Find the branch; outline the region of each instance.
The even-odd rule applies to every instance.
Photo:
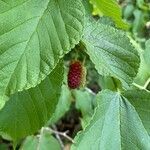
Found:
[[[59,135],[60,134],[55,134],[55,135],[59,142],[61,146],[62,150],[64,150],[64,145]],[[56,130],[57,130],[57,128],[54,124],[53,128]]]
[[[141,86],[135,83],[133,83],[134,86],[142,90],[146,90],[147,92],[147,86],[148,86],[150,82],[150,77],[145,83],[143,86]]]
[[[57,131],[47,127],[43,128],[48,131],[57,135],[60,135],[64,137],[73,143],[75,143],[73,139],[67,135],[69,131],[61,132]]]
[[[85,90],[95,96],[97,94],[95,93],[90,89],[86,87]]]

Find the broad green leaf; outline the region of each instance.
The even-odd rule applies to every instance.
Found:
[[[72,48],[79,42],[82,34],[84,18],[84,8],[80,0],[18,0],[16,1],[8,0],[6,1],[0,1],[0,82],[0,93],[1,97],[0,102],[3,98],[4,94],[8,94],[7,95],[33,87],[40,83],[54,68],[58,62],[60,58]]]
[[[86,49],[87,47],[87,52],[99,73],[99,74],[103,75],[112,76],[119,79],[122,83],[125,88],[127,88],[132,82],[138,71],[139,65],[139,57],[137,52],[133,46],[131,44],[125,33],[114,28],[113,27],[101,24],[100,23],[93,20],[87,20],[87,24],[84,31],[83,44],[84,42]]]
[[[143,90],[129,90],[131,91],[126,91],[124,94],[124,95],[131,103],[135,108],[139,115],[142,121],[144,126],[148,132],[150,136],[150,92]]]
[[[5,137],[14,141],[16,141],[19,139],[35,132],[43,126],[53,114],[57,105],[61,90],[61,86],[63,79],[63,67],[62,63],[60,63],[45,80],[35,87],[30,89],[29,90],[16,93],[10,97],[10,100],[6,102],[5,106],[1,109],[0,114],[0,134],[1,134]]]
[[[89,122],[94,112],[94,105],[95,95],[93,95],[87,91],[78,90],[74,90],[76,91],[73,91],[73,94],[75,98],[75,104],[77,109],[81,111],[82,116],[81,121],[83,129]]]
[[[35,136],[31,136],[27,137],[27,138],[20,149],[21,150],[61,150],[61,148],[59,142],[49,133],[45,131],[41,134],[40,133],[40,138],[39,138]]]
[[[112,18],[112,20],[117,24],[115,25],[119,28],[126,29],[128,28],[127,22],[126,24],[122,19],[122,15],[121,8],[117,3],[116,1],[112,0],[90,0],[93,5],[94,5],[94,9],[96,10],[95,13],[97,14],[101,14],[101,13],[105,15],[103,16],[107,16],[111,18]]]
[[[53,115],[50,119],[48,123],[49,124],[53,124],[57,122],[61,117],[63,117],[64,114],[69,110],[71,103],[71,93],[67,86],[66,85],[62,85],[62,90],[61,88],[62,92],[61,90],[61,95],[58,102],[56,109]]]
[[[122,96],[118,93],[107,90],[102,92],[97,96],[98,107],[97,107],[94,115],[86,129],[76,136],[75,140],[75,144],[72,146],[72,150],[110,150],[108,149],[117,150],[149,150],[150,148],[150,138],[143,125],[137,113],[134,108],[125,97]]]

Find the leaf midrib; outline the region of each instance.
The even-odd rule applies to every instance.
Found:
[[[39,18],[37,22],[37,26],[36,24],[35,29],[33,32],[30,36],[28,40],[26,41],[26,45],[23,52],[20,57],[20,58],[17,63],[16,66],[15,68],[14,66],[14,69],[11,75],[10,76],[10,77],[6,86],[4,87],[6,87],[4,91],[6,92],[6,88],[7,89],[10,82],[14,73],[17,68],[19,63],[24,55],[27,49],[28,44],[36,31],[40,21],[42,18],[44,14],[48,7],[50,0],[48,0],[47,5],[46,3],[46,8],[44,10],[41,14],[41,16],[39,16]],[[30,1],[28,0],[25,2]]]

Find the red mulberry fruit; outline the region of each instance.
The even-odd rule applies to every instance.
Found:
[[[74,61],[72,61],[69,68],[68,79],[68,85],[70,89],[75,89],[81,87],[83,87],[85,85],[86,79],[86,69],[80,61],[76,60]]]

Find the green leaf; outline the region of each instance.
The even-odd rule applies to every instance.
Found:
[[[147,40],[145,45],[146,47],[146,48],[143,55],[148,68],[149,68],[148,72],[149,71],[150,72],[150,58],[149,60],[150,56],[150,39],[148,40]]]
[[[112,77],[108,76],[100,76],[99,79],[99,83],[102,90],[108,89],[113,91],[117,91],[118,88],[122,89],[121,88],[121,84],[120,86],[121,83],[116,79]]]
[[[50,119],[48,123],[49,124],[53,124],[57,122],[61,117],[63,117],[65,113],[69,110],[71,103],[71,93],[67,86],[65,85],[63,85],[61,91],[62,89],[61,93],[61,97],[60,95],[59,101],[57,105],[56,109],[53,115]]]
[[[80,41],[82,33],[83,28],[84,16],[84,8],[80,0],[25,0],[20,0],[16,1],[0,1],[0,82],[0,93],[1,97],[0,101],[2,101],[4,94],[12,94],[17,91],[21,91],[35,86],[41,82],[54,68],[58,62],[60,58],[72,48]]]
[[[36,150],[38,143],[39,142],[37,137],[33,136],[30,136],[26,138],[23,144],[20,149],[21,150]]]
[[[61,148],[59,142],[49,133],[45,131],[40,135],[40,138],[39,138],[35,136],[31,136],[27,137],[25,141],[20,149],[21,150],[61,150]]]
[[[91,20],[87,20],[87,24],[84,31],[83,44],[84,42],[86,49],[87,47],[87,52],[99,73],[99,74],[103,75],[112,76],[119,79],[122,83],[125,88],[127,88],[132,82],[138,71],[139,65],[139,57],[137,52],[133,46],[131,44],[125,33],[114,28],[109,26],[104,25],[99,23],[99,21],[97,22]]]
[[[21,138],[34,133],[44,125],[52,115],[54,112],[60,95],[62,80],[63,82],[63,65],[61,62],[52,72],[47,78],[34,88],[29,89],[29,90],[16,93],[10,97],[10,100],[6,102],[6,104],[0,112],[0,133],[5,137],[8,139],[13,139],[11,140],[16,141]]]
[[[135,82],[140,85],[143,86],[144,86],[146,82],[146,80],[147,82],[150,77],[150,58],[149,60],[150,56],[150,41],[149,39],[146,43],[145,47],[146,45],[146,47],[144,51],[141,51],[141,61],[139,70],[136,79],[135,77]]]
[[[150,138],[133,106],[129,103],[127,99],[119,94],[119,93],[107,90],[102,92],[97,96],[97,98],[98,106],[92,119],[90,123],[85,130],[78,134],[76,138],[75,139],[75,143],[72,147],[72,150],[102,150],[106,149],[119,150],[123,149],[126,150],[149,150],[150,148]]]
[[[96,10],[96,14],[99,14],[103,13],[105,17],[106,16],[107,16],[111,18],[112,18],[112,19],[116,24],[118,28],[127,29],[128,29],[128,24],[123,21],[122,18],[122,14],[120,6],[118,5],[116,1],[112,0],[90,0]]]
[[[126,91],[124,94],[124,95],[131,103],[135,108],[139,115],[142,121],[145,128],[149,134],[150,136],[150,92],[149,92],[145,90],[129,90],[131,91]]]
[[[132,32],[137,35],[138,34],[141,32],[144,32],[142,31],[144,26],[145,26],[145,21],[146,23],[145,18],[145,13],[144,15],[143,10],[135,9],[133,13],[134,17],[133,28],[132,27]]]
[[[136,7],[133,7],[135,6],[131,3],[129,3],[124,7],[123,12],[123,14],[125,19],[128,20],[130,19],[131,16],[132,18],[133,12]]]
[[[98,21],[99,21],[99,23],[109,26],[115,27],[115,25],[113,21],[108,17],[100,17]]]
[[[85,13],[88,17],[89,15],[92,16],[92,10],[93,12],[92,4],[88,1],[90,0],[82,0],[82,2],[84,6],[85,10]]]
[[[74,93],[73,94],[75,98],[75,102],[76,102],[75,104],[77,109],[81,111],[82,115],[81,124],[82,122],[82,127],[84,128],[89,122],[94,112],[94,105],[95,95],[92,94],[87,91],[83,90],[85,91],[80,90],[76,90],[72,92]]]
[[[83,116],[86,115],[87,115],[91,116],[93,113],[93,104],[94,98],[95,96],[88,92],[87,91],[75,90],[73,93],[75,98],[76,104],[76,108],[80,110],[81,110]]]

